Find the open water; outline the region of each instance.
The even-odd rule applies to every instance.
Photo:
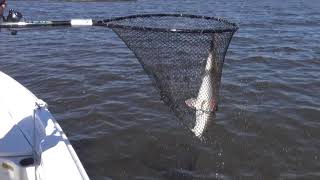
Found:
[[[250,0],[208,1],[174,0],[166,1],[148,0],[126,1],[105,1],[85,2],[53,0],[39,1],[9,1],[9,7],[21,11],[27,19],[37,20],[81,18],[106,19],[111,17],[144,13],[183,13],[223,17],[239,24],[240,28],[233,38],[226,57],[223,73],[219,109],[214,124],[210,128],[211,138],[205,142],[195,139],[175,118],[164,104],[138,62],[122,41],[109,29],[100,27],[92,28],[75,28],[37,29],[18,32],[18,36],[11,36],[8,31],[2,30],[0,34],[0,70],[12,76],[49,104],[49,108],[68,136],[91,179],[99,180],[120,179],[172,179],[176,180],[195,179],[320,179],[320,2],[316,0],[276,0],[260,1]]]

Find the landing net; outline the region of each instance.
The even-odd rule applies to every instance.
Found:
[[[150,15],[141,15],[122,17],[104,21],[104,23],[114,31],[126,44],[133,52],[158,89],[163,102],[168,105],[182,123],[192,130],[196,136],[202,136],[209,122],[213,120],[215,112],[218,106],[219,87],[221,80],[222,69],[226,52],[229,44],[233,35],[238,28],[236,24],[227,21],[219,18],[176,14],[154,14]]]

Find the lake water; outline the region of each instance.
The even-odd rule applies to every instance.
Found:
[[[212,137],[204,142],[190,135],[190,132],[181,125],[162,102],[151,82],[133,55],[119,38],[110,29],[98,27],[94,28],[57,28],[52,30],[40,29],[21,31],[16,37],[3,30],[0,34],[0,70],[12,76],[49,104],[49,108],[70,139],[91,179],[103,180],[112,179],[172,179],[176,180],[195,179],[320,179],[320,173],[320,10],[320,2],[316,0],[285,0],[281,1],[271,0],[266,2],[251,0],[207,1],[175,0],[167,1],[145,0],[130,1],[86,2],[48,0],[46,1],[9,1],[9,8],[17,9],[23,13],[27,19],[36,20],[82,18],[105,19],[117,16],[145,13],[183,13],[223,17],[239,24],[240,28],[233,38],[226,57],[223,72],[219,109],[214,124],[209,129]]]

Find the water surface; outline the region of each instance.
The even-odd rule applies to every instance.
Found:
[[[159,96],[134,56],[111,30],[104,28],[85,28],[21,31],[16,37],[3,30],[0,34],[0,70],[12,76],[49,104],[50,109],[70,139],[86,169],[92,179],[239,179],[320,179],[320,118],[320,48],[320,3],[315,0],[287,0],[281,1],[271,0],[267,2],[250,0],[210,1],[201,0],[197,1],[158,1],[154,0],[73,2],[67,1],[10,1],[10,7],[21,11],[28,20],[86,18],[103,19],[117,16],[144,13],[183,13],[224,17],[239,24],[240,28],[233,39],[226,57],[222,80],[220,104],[215,123],[210,128],[210,139],[205,142],[200,142],[178,123],[175,118],[161,101]]]

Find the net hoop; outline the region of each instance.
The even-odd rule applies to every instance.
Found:
[[[218,33],[231,32],[235,32],[239,29],[238,25],[227,20],[219,17],[213,17],[196,15],[184,14],[143,14],[139,15],[134,15],[115,18],[104,20],[103,20],[102,24],[110,28],[115,28],[128,29],[146,31],[162,32],[183,33]],[[118,21],[131,19],[140,18],[149,18],[152,17],[182,17],[196,19],[212,20],[223,23],[231,27],[227,28],[214,28],[199,29],[195,28],[195,29],[172,28],[150,27],[142,26],[122,25],[117,23]]]

